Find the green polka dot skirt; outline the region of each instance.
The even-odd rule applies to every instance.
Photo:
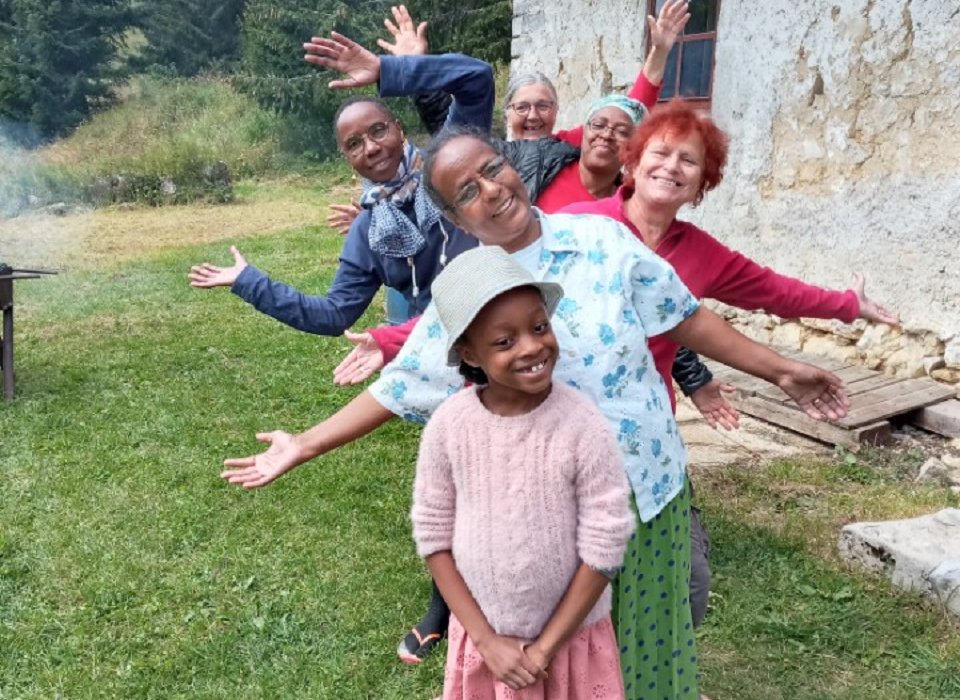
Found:
[[[613,585],[613,620],[616,628],[627,700],[699,700],[697,651],[689,599],[690,555],[690,498],[689,483],[683,489],[650,523],[638,522],[638,527],[628,544],[623,569]]]

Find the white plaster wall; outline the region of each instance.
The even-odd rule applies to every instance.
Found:
[[[960,0],[807,0],[722,0],[719,20],[712,116],[731,136],[731,151],[724,182],[699,208],[682,213],[729,245],[782,272],[828,287],[848,287],[852,270],[865,271],[869,293],[900,310],[907,334],[928,346],[916,356],[960,358]],[[536,68],[558,78],[562,125],[575,124],[589,100],[610,89],[627,89],[636,75],[644,49],[644,2],[515,0],[514,71]],[[927,372],[938,364],[929,359]]]

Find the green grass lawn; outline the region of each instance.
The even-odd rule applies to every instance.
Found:
[[[17,400],[0,406],[0,698],[399,698],[430,699],[441,689],[442,655],[414,669],[397,663],[393,648],[425,604],[429,580],[414,551],[407,516],[419,430],[398,422],[361,441],[304,467],[265,489],[248,493],[219,480],[221,459],[256,452],[255,431],[306,428],[350,399],[358,390],[332,387],[331,371],[347,349],[344,341],[299,334],[259,314],[225,290],[195,291],[184,279],[190,264],[209,258],[223,260],[223,242],[170,248],[127,263],[73,271],[18,287]],[[847,572],[806,538],[804,523],[767,488],[776,468],[815,485],[818,494],[850,494],[851,482],[829,464],[734,471],[698,482],[714,541],[717,596],[702,637],[704,689],[716,699],[960,698],[960,646],[956,630],[936,609],[875,580]],[[341,239],[317,227],[245,239],[241,248],[252,263],[306,290],[323,291],[331,280]],[[881,474],[878,482],[853,486],[882,491],[906,510],[956,505],[956,498],[934,488],[905,488],[903,480]],[[801,511],[812,522],[829,521],[815,507]],[[380,320],[379,303],[365,321]]]

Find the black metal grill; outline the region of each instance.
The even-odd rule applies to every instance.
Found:
[[[47,270],[17,269],[0,261],[0,311],[2,311],[2,334],[0,334],[0,368],[2,366],[4,399],[11,400],[14,396],[14,293],[14,281],[26,279],[36,279],[44,275],[56,274],[56,272]]]

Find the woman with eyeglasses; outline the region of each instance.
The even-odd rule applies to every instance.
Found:
[[[403,127],[386,104],[374,97],[352,97],[343,103],[332,120],[339,149],[362,180],[361,210],[349,228],[332,285],[325,296],[308,295],[273,279],[247,262],[235,246],[230,248],[235,263],[227,268],[205,263],[192,267],[189,277],[192,287],[205,288],[224,286],[262,312],[298,330],[321,335],[340,336],[362,315],[382,285],[401,293],[414,315],[422,312],[431,300],[430,284],[446,262],[478,242],[450,223],[420,188],[421,158],[419,150],[405,138]],[[451,123],[471,124],[483,129],[490,128],[494,88],[492,68],[482,61],[461,56],[372,57],[359,72],[350,72],[350,66],[331,57],[329,47],[346,38],[336,34],[333,39],[314,39],[319,51],[311,56],[311,62],[348,73],[347,78],[330,82],[331,88],[347,88],[379,81],[381,96],[394,96],[402,88],[434,90],[439,83],[455,97],[448,119]]]
[[[634,495],[639,525],[615,585],[615,611],[626,695],[631,700],[694,700],[698,699],[696,642],[688,601],[690,517],[683,444],[670,409],[668,395],[647,348],[647,339],[662,333],[778,385],[814,419],[843,417],[848,404],[841,380],[823,370],[784,358],[741,335],[703,306],[684,287],[668,264],[640,243],[622,225],[602,216],[546,215],[532,207],[520,177],[483,133],[447,130],[428,147],[424,170],[424,184],[449,217],[488,245],[500,246],[538,280],[562,283],[565,292],[551,324],[560,342],[554,377],[593,399],[616,435]],[[464,378],[446,364],[446,336],[432,304],[401,355],[374,384],[331,417],[297,436],[277,431],[256,436],[270,448],[260,454],[225,461],[224,479],[245,489],[262,487],[304,463],[367,434],[395,416],[424,423],[440,403],[463,386]],[[486,664],[504,640],[487,633],[473,640]],[[511,369],[521,383],[540,358],[529,355]],[[471,439],[470,432],[446,436],[453,444]],[[524,640],[513,640],[516,649],[524,654]],[[497,347],[512,347],[509,337]]]

